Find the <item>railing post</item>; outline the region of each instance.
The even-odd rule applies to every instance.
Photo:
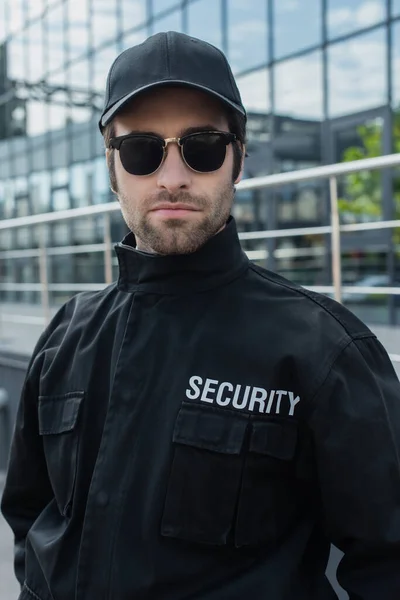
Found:
[[[46,327],[49,323],[51,318],[50,311],[49,289],[48,276],[48,256],[45,243],[46,237],[46,224],[41,227],[40,243],[39,266],[41,289],[41,298],[43,313],[46,325]]]
[[[330,214],[332,231],[331,236],[332,271],[333,277],[334,295],[335,301],[342,302],[342,289],[341,266],[341,254],[340,231],[340,226],[338,205],[337,182],[336,177],[330,177],[329,181],[330,185]]]
[[[112,248],[111,231],[111,227],[110,214],[105,212],[103,216],[104,238],[104,247],[105,245],[104,254],[104,266],[105,274],[104,272],[105,280],[106,284],[111,284],[113,279],[112,270]]]

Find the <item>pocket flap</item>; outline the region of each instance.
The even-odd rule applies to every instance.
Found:
[[[187,404],[182,406],[179,412],[175,425],[173,436],[173,442],[181,444],[188,445],[217,452],[229,454],[239,454],[242,448],[248,421],[248,417],[244,415],[233,415],[227,411],[224,414],[209,407],[205,409],[196,405],[191,405]]]
[[[290,460],[294,457],[297,441],[297,422],[284,422],[266,421],[264,422],[253,422],[249,448],[251,452],[268,455],[283,460]]]
[[[70,431],[75,427],[77,420],[80,406],[84,396],[84,392],[78,391],[56,396],[39,396],[39,435],[59,434]]]

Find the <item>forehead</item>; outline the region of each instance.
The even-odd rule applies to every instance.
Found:
[[[176,135],[179,130],[203,125],[212,126],[218,129],[228,130],[228,120],[222,103],[201,91],[188,88],[171,87],[165,88],[160,87],[140,95],[132,101],[124,111],[115,117],[117,135],[139,130],[158,132],[166,137]]]

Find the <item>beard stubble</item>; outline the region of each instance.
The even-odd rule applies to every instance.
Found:
[[[162,255],[185,254],[193,253],[201,247],[212,237],[223,228],[230,215],[234,196],[234,186],[232,182],[221,187],[213,199],[205,197],[194,196],[187,192],[183,191],[174,194],[164,191],[157,195],[146,198],[141,202],[141,206],[154,206],[160,203],[183,203],[202,210],[200,219],[166,219],[155,224],[151,220],[148,210],[141,212],[135,207],[136,203],[123,194],[119,193],[119,199],[124,220],[137,239],[138,243],[138,249]]]

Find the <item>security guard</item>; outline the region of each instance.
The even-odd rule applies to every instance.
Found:
[[[221,51],[206,43],[174,32],[160,33],[121,54],[111,67],[100,127],[104,135],[111,182],[130,232],[116,248],[119,264],[119,282],[97,293],[81,293],[65,304],[40,338],[30,363],[17,418],[2,510],[15,535],[15,571],[22,588],[20,600],[326,600],[337,597],[325,575],[331,542],[344,552],[337,578],[353,600],[399,600],[400,592],[400,386],[386,352],[368,328],[342,306],[251,263],[241,249],[231,212],[235,185],[241,178],[245,148],[245,111],[229,66]]]

